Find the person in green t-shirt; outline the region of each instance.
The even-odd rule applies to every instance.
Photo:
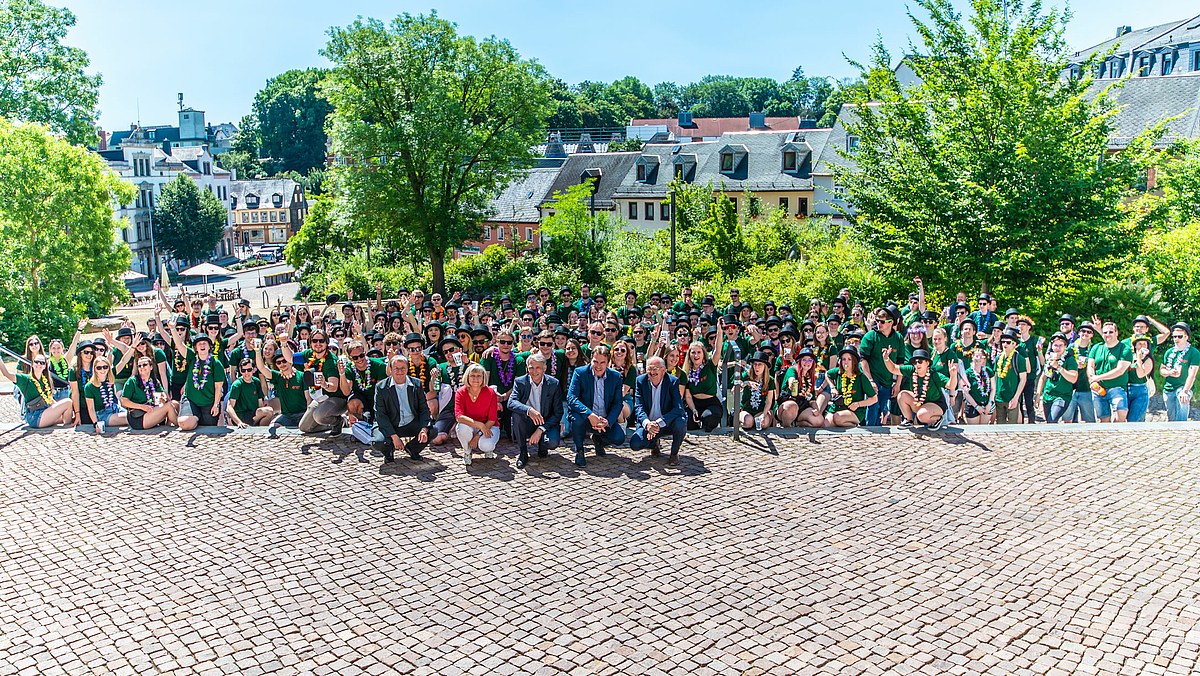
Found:
[[[131,429],[136,430],[152,429],[165,421],[172,426],[177,426],[179,403],[169,399],[169,394],[156,372],[158,365],[150,356],[138,356],[134,374],[126,381],[122,391],[122,405],[127,411],[126,415]]]
[[[877,328],[870,331],[862,338],[859,348],[862,372],[872,383],[873,387],[879,394],[877,402],[869,407],[866,413],[865,424],[869,426],[876,426],[882,423],[893,424],[899,422],[898,402],[893,399],[899,393],[899,384],[887,369],[883,362],[884,350],[893,350],[892,354],[900,355],[902,348],[902,337],[894,330],[896,318],[886,307],[876,310]]]
[[[199,426],[219,426],[222,415],[221,404],[226,383],[226,372],[219,360],[211,353],[213,342],[207,334],[199,334],[194,338],[191,348],[185,345],[181,336],[177,334],[173,336],[176,344],[176,350],[186,354],[186,362],[184,370],[186,377],[183,391],[184,401],[180,411],[179,426],[181,430],[190,431]]]
[[[1093,346],[1089,352],[1088,367],[1088,381],[1092,391],[1093,404],[1097,418],[1101,422],[1108,422],[1114,419],[1118,423],[1127,421],[1128,403],[1126,388],[1128,381],[1128,373],[1133,361],[1133,356],[1129,348],[1119,341],[1117,327],[1114,322],[1105,322],[1101,329],[1102,341]]]
[[[268,368],[260,350],[255,352],[258,371],[266,377],[274,389],[279,413],[271,422],[272,426],[298,427],[307,410],[311,397],[304,378],[304,373],[296,368],[289,357],[290,353],[276,353],[273,358],[273,369]]]
[[[1131,337],[1130,352],[1132,359],[1131,366],[1128,371],[1128,382],[1126,388],[1128,409],[1127,414],[1127,422],[1144,422],[1149,400],[1149,390],[1147,384],[1148,379],[1153,380],[1154,364],[1153,350],[1155,346],[1153,337],[1145,333],[1141,333]]]
[[[770,372],[771,354],[759,350],[749,359],[749,366],[743,378],[742,389],[740,423],[744,429],[763,429],[771,427],[774,423],[771,413],[773,409],[775,397],[775,384]]]
[[[942,390],[948,385],[947,380],[934,367],[929,350],[917,349],[910,356],[908,365],[897,365],[891,359],[891,352],[883,353],[883,362],[886,369],[901,382],[900,392],[897,398],[902,419],[901,426],[910,426],[917,422],[929,429],[936,430],[941,427],[948,405]]]
[[[1080,375],[1079,368],[1073,351],[1067,349],[1068,337],[1059,331],[1051,336],[1049,349],[1045,359],[1043,371],[1037,382],[1036,397],[1042,401],[1043,413],[1047,423],[1058,423],[1069,405],[1075,392],[1075,384]]]
[[[104,355],[97,355],[93,363],[92,375],[84,387],[84,402],[94,423],[96,434],[103,434],[106,426],[119,427],[127,424],[125,412],[120,405],[121,398],[116,388],[113,373],[115,369],[110,359]],[[125,361],[130,357],[127,353]]]
[[[70,428],[74,423],[74,405],[70,397],[54,401],[56,389],[53,378],[49,372],[47,354],[32,355],[32,366],[29,374],[21,373],[12,373],[0,358],[0,374],[14,383],[20,392],[25,407],[22,415],[25,422],[30,428],[44,428],[61,424]]]
[[[230,392],[226,409],[232,422],[239,428],[267,425],[275,416],[275,410],[269,405],[263,405],[262,384],[258,377],[254,361],[248,357],[243,357],[238,363],[238,377],[230,387]]]
[[[991,424],[994,404],[993,373],[988,365],[988,349],[982,344],[976,343],[963,369],[962,388],[964,402],[962,412],[968,424]]]
[[[1159,372],[1164,378],[1163,394],[1169,421],[1185,421],[1189,418],[1191,396],[1200,366],[1200,351],[1190,344],[1191,330],[1188,324],[1181,322],[1174,325],[1171,330],[1173,346],[1164,357]]]
[[[1017,350],[1020,339],[1017,331],[1009,329],[1003,332],[1000,340],[1001,350],[996,359],[994,375],[995,406],[995,424],[1018,424],[1020,415],[1020,399],[1027,378],[1026,361]]]
[[[861,370],[862,363],[858,351],[848,347],[843,349],[838,356],[838,366],[826,372],[826,379],[831,388],[831,399],[826,417],[826,427],[853,427],[865,423],[868,408],[876,404],[878,399],[876,391],[870,380]]]
[[[722,424],[723,410],[718,394],[719,384],[718,364],[719,356],[726,346],[724,342],[725,327],[723,318],[718,320],[717,335],[717,348],[710,353],[706,349],[704,341],[698,340],[691,341],[688,345],[682,366],[685,377],[680,380],[686,405],[689,412],[688,429],[711,432]]]

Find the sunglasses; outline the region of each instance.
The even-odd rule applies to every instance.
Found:
[[[551,340],[550,342],[544,341],[539,341],[538,344],[541,347],[553,347],[554,344]]]
[[[615,333],[617,332],[616,329],[606,329],[605,328],[604,333]]]
[[[399,343],[394,341],[385,341],[385,344],[384,342],[385,347],[395,347],[399,346]]]
[[[95,356],[95,352],[91,350],[86,350],[81,352],[81,355],[86,356]]]
[[[38,365],[44,365],[47,363],[46,360],[35,360],[34,359],[33,364]]]
[[[418,352],[424,349],[420,346],[407,346],[406,349],[411,352]]]
[[[512,345],[514,341],[510,340],[499,340],[496,344],[503,345]]]
[[[589,335],[603,335],[603,331],[589,330]]]
[[[98,366],[94,369],[98,372],[103,372],[108,371],[110,367],[106,366]]]
[[[634,331],[633,330],[632,335],[645,335],[645,332],[643,331]]]
[[[243,368],[245,369],[241,369],[241,373],[246,374],[254,373],[255,369],[251,368]]]
[[[323,344],[327,342],[326,339],[320,339],[312,338],[309,342]]]

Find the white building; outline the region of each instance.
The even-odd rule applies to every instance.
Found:
[[[119,135],[119,144],[97,151],[114,173],[137,189],[137,195],[132,203],[114,206],[115,216],[126,219],[126,226],[117,237],[128,244],[132,252],[131,270],[154,277],[159,266],[152,264],[151,210],[156,203],[164,185],[182,173],[192,179],[200,188],[214,194],[225,206],[227,214],[225,235],[213,253],[217,257],[232,255],[234,244],[229,190],[232,173],[217,166],[208,143],[189,138],[156,140],[153,131],[133,124],[130,133]],[[203,112],[190,109],[180,110],[180,130],[204,130]],[[166,257],[161,248],[157,252],[160,262]]]

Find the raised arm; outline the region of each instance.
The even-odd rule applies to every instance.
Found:
[[[893,348],[886,348],[882,350],[883,363],[885,367],[893,376],[900,376],[901,374],[900,368],[891,360],[890,355]]]

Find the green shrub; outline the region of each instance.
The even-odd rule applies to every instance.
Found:
[[[1168,306],[1173,319],[1187,321],[1193,326],[1200,326],[1200,222],[1163,233],[1148,233],[1136,266],[1138,272],[1143,272],[1147,282],[1161,292],[1161,301]]]
[[[360,252],[351,256],[328,259],[322,269],[306,271],[301,277],[300,284],[312,286],[311,298],[322,298],[331,293],[337,293],[344,297],[348,289],[353,289],[355,298],[374,298],[377,283],[383,282],[383,297],[395,297],[400,287],[414,288],[421,287],[428,289],[429,273],[427,269],[418,269],[406,264],[382,265],[378,263],[378,256],[374,257],[371,266],[367,266],[364,252]]]

